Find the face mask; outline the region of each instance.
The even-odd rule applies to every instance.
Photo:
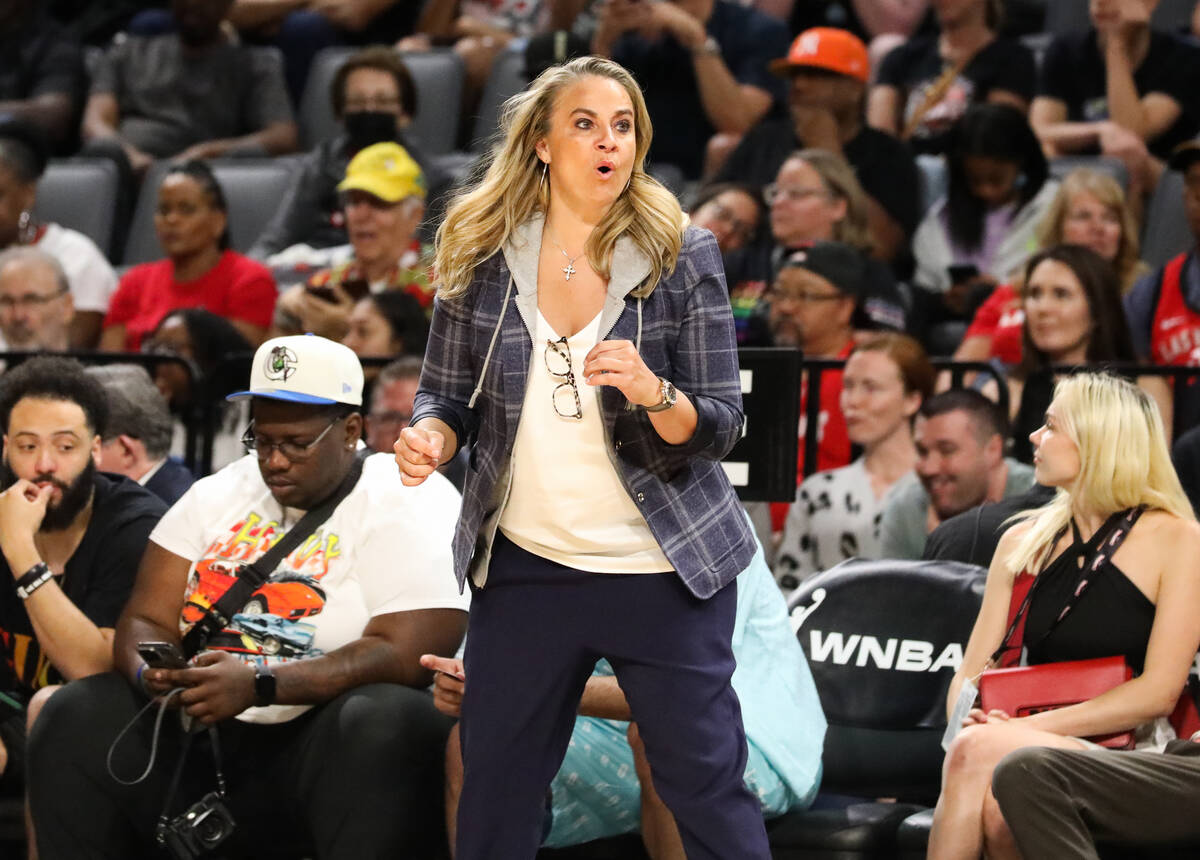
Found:
[[[376,111],[359,111],[344,114],[343,121],[353,147],[359,149],[381,142],[394,140],[397,128],[397,116],[392,113]]]

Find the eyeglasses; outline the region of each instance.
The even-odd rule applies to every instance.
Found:
[[[767,292],[768,298],[774,302],[789,300],[802,303],[813,303],[838,300],[846,297],[837,293],[827,293],[810,290],[782,290],[777,287],[771,287]]]
[[[309,457],[317,445],[344,416],[338,416],[314,439],[305,445],[289,440],[281,442],[272,442],[256,434],[253,421],[248,426],[241,440],[247,451],[255,454],[260,461],[268,460],[273,452],[277,450],[289,461],[293,463],[304,461]]]
[[[354,113],[367,111],[382,112],[394,112],[400,107],[400,100],[398,96],[377,96],[373,97],[358,98],[347,100],[344,105],[344,113]]]
[[[30,309],[43,306],[65,295],[69,289],[60,289],[48,295],[28,294],[17,296],[0,296],[0,310],[9,311],[17,308]]]
[[[376,423],[385,424],[406,424],[410,422],[412,417],[411,412],[397,411],[390,411],[372,412],[368,414],[369,420]]]
[[[555,387],[552,393],[552,404],[559,417],[582,420],[581,402],[573,371],[571,355],[566,337],[562,337],[557,342],[548,339],[544,357],[547,369],[552,376],[564,380]],[[573,394],[574,412],[564,412],[560,405],[560,396],[565,388]]]
[[[828,197],[827,192],[823,189],[792,187],[781,186],[775,182],[763,187],[763,196],[768,205],[772,205],[778,201],[797,203],[812,197]]]
[[[715,200],[708,201],[705,205],[711,208],[717,220],[729,224],[736,236],[744,242],[749,242],[753,237],[755,230],[754,226],[736,217],[732,210]]]

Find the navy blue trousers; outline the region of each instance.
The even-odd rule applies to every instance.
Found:
[[[770,858],[760,805],[743,783],[747,753],[739,703],[730,683],[735,664],[731,644],[736,608],[736,583],[731,583],[707,601],[694,597],[675,574],[614,575],[582,572],[525,552],[498,533],[486,584],[474,592],[465,657],[466,683],[460,729],[464,760],[464,782],[458,811],[457,860],[528,860],[535,856],[543,836],[545,792],[564,758],[582,691],[598,658],[609,659],[637,723],[658,793],[675,816],[689,859]]]

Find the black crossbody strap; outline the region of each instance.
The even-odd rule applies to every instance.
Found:
[[[268,579],[280,562],[313,533],[334,511],[356,486],[363,468],[364,452],[359,452],[349,470],[333,494],[316,507],[310,510],[278,541],[265,553],[252,564],[242,566],[238,571],[236,580],[185,634],[182,639],[182,652],[189,659],[204,648],[211,636],[228,626],[230,619],[244,606],[247,599]]]

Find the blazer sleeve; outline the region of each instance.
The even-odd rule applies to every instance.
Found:
[[[694,284],[688,291],[675,351],[672,383],[691,400],[698,414],[698,423],[692,438],[679,446],[667,446],[675,453],[718,460],[726,456],[741,437],[744,421],[742,408],[740,373],[735,332],[723,265],[715,239],[707,232],[693,231],[701,237],[680,258],[681,274]]]
[[[443,420],[455,432],[460,448],[477,431],[479,419],[477,411],[467,407],[476,384],[471,353],[473,309],[472,303],[465,298],[449,300],[436,297],[429,336],[412,420],[413,425],[426,416]],[[472,290],[480,288],[477,282],[471,285]],[[449,459],[453,452],[445,452],[445,459]]]

